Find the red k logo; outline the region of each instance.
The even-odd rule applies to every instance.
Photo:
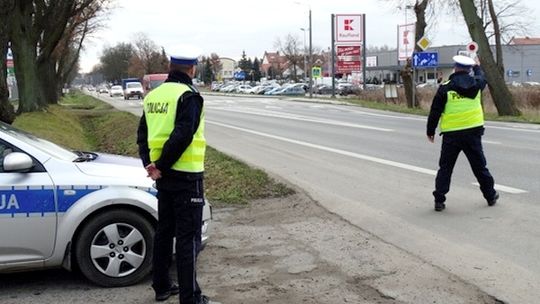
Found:
[[[410,32],[409,30],[405,30],[403,34],[403,43],[404,45],[408,45],[409,43],[409,41],[408,36]]]
[[[352,31],[354,30],[352,26],[352,24],[354,20],[355,19],[345,19],[344,22],[344,30],[347,31]]]

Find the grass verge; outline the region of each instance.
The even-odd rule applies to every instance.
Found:
[[[139,118],[129,113],[118,111],[107,104],[93,97],[78,93],[72,93],[62,99],[60,105],[51,105],[46,111],[22,114],[14,121],[14,126],[61,145],[70,149],[78,150],[95,151],[138,157],[138,148],[136,144],[136,134]],[[295,193],[293,190],[269,177],[263,170],[255,169],[208,146],[206,158],[206,170],[205,175],[206,197],[214,204],[245,204],[251,200],[272,197],[280,197]]]

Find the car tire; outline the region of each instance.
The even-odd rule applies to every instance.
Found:
[[[140,281],[150,273],[152,264],[154,228],[148,220],[136,212],[125,210],[115,210],[102,213],[93,218],[82,227],[75,244],[75,255],[78,267],[83,275],[95,284],[106,287],[116,287],[132,285]]]

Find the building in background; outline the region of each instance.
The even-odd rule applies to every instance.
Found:
[[[219,57],[220,61],[222,65],[222,68],[218,76],[218,80],[221,81],[225,81],[232,80],[237,65],[236,61],[230,58],[224,57]]]
[[[505,79],[507,83],[513,83],[540,82],[540,47],[540,39],[536,38],[513,38],[513,44],[503,45],[503,58],[505,70]],[[366,82],[371,83],[378,81],[391,82],[396,81],[400,82],[399,73],[405,62],[398,62],[398,54],[396,50],[392,51],[385,51],[369,53],[365,55],[370,59],[366,67]],[[416,83],[435,83],[440,76],[444,79],[448,79],[449,75],[453,73],[453,65],[452,57],[462,51],[466,51],[466,45],[455,45],[451,46],[432,47],[426,50],[428,52],[437,52],[439,63],[437,68],[416,69]],[[494,46],[492,46],[493,53],[495,53]]]

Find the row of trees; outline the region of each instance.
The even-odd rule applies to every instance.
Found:
[[[0,56],[1,60],[0,71],[0,120],[10,123],[15,119],[13,108],[8,100],[8,95],[6,78],[7,68],[5,60],[8,48],[12,49],[19,95],[19,105],[16,113],[28,112],[43,109],[49,104],[57,103],[64,83],[70,82],[77,72],[79,55],[83,47],[84,40],[98,30],[102,21],[109,9],[113,0],[57,0],[53,1],[39,0],[1,0],[0,5]]]
[[[122,42],[112,47],[105,47],[100,58],[100,63],[94,67],[91,73],[96,74],[102,74],[105,80],[112,83],[118,83],[124,78],[132,77],[141,78],[146,74],[166,73],[168,69],[169,60],[164,48],[160,47],[144,33],[137,33],[132,43],[126,43]]]

